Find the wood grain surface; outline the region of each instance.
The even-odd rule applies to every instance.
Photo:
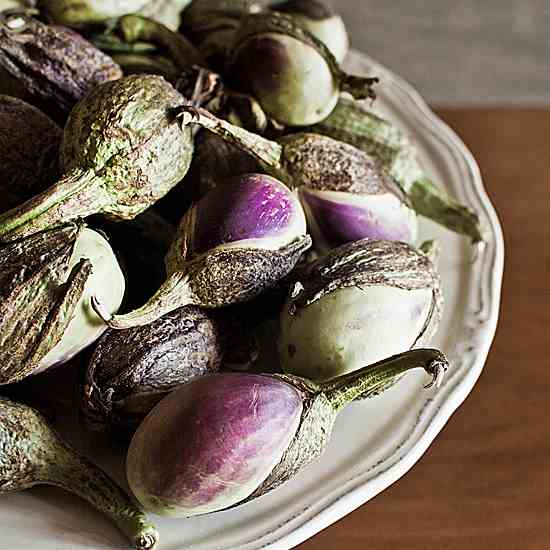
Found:
[[[456,130],[474,154],[481,168],[487,190],[500,217],[506,240],[505,272],[499,328],[484,371],[474,390],[414,468],[395,484],[359,509],[300,546],[300,550],[545,550],[550,548],[550,362],[548,348],[550,337],[550,111],[460,110],[442,110],[438,113]]]

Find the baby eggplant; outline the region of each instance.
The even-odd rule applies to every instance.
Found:
[[[294,286],[281,314],[278,346],[280,363],[285,372],[317,380],[328,380],[394,354],[425,345],[436,330],[441,317],[442,301],[439,276],[427,254],[404,243],[384,241],[362,240],[336,248],[327,255],[297,271]]]
[[[308,129],[308,131],[328,136],[356,147],[376,159],[399,185],[412,207],[418,214],[426,217],[457,233],[469,236],[474,244],[483,240],[483,228],[478,215],[467,207],[458,203],[426,176],[419,162],[416,148],[407,136],[393,124],[377,115],[358,102],[342,97],[333,111],[326,119]]]
[[[134,75],[97,86],[74,107],[65,128],[61,151],[61,162],[65,175],[55,184],[39,195],[0,216],[0,241],[7,241],[79,218],[101,213],[113,219],[125,220],[134,218],[153,204],[179,182],[186,173],[190,164],[193,148],[191,131],[187,129],[183,131],[172,113],[174,109],[186,101],[163,77],[150,75]]]
[[[293,175],[291,180],[298,191],[300,200],[304,208],[316,250],[322,253],[346,243],[368,238],[414,243],[417,237],[418,227],[417,217],[400,188],[374,158],[350,145],[313,133],[297,133],[277,140],[283,147],[284,169]]]
[[[21,491],[40,484],[54,485],[77,495],[87,501],[98,510],[107,516],[125,535],[132,543],[135,550],[151,550],[156,547],[159,537],[158,532],[139,508],[135,506],[124,492],[109,476],[63,441],[41,414],[26,405],[16,403],[4,398],[0,397],[0,494]]]
[[[341,92],[347,92],[357,99],[375,98],[373,86],[379,79],[347,75],[339,66],[337,61],[325,44],[303,27],[297,24],[291,16],[276,12],[265,12],[251,15],[242,20],[226,65],[225,75],[236,87],[251,94],[256,98],[267,115],[286,126],[306,126],[317,123],[327,117],[335,107]]]
[[[423,349],[407,352],[326,383],[318,384],[298,377],[281,375],[227,374],[210,375],[196,379],[173,392],[157,405],[141,424],[130,445],[126,461],[127,477],[131,490],[146,510],[162,515],[174,517],[188,517],[220,511],[259,497],[290,479],[321,456],[328,444],[338,413],[357,397],[366,393],[376,393],[395,377],[417,368],[423,369],[434,378],[432,384],[439,385],[448,362],[440,351]]]
[[[123,298],[125,286],[124,277],[114,254],[105,238],[98,233],[80,224],[69,224],[58,228],[40,232],[26,238],[0,246],[0,295],[3,306],[0,311],[0,385],[15,382],[66,362],[97,339],[106,329],[105,325],[90,307],[90,294],[100,294],[106,309],[111,312],[116,312]]]
[[[226,334],[229,324],[221,312],[208,311],[194,306],[188,306],[174,311],[147,325],[119,331],[109,329],[99,341],[86,368],[82,388],[81,410],[87,426],[95,430],[111,430],[125,433],[134,431],[142,420],[159,401],[176,388],[196,377],[218,372],[227,342]]]
[[[274,285],[292,270],[302,255],[311,245],[311,239],[306,234],[306,222],[303,210],[296,196],[280,181],[264,174],[247,174],[233,179],[215,188],[190,208],[181,221],[176,238],[166,258],[168,279],[144,307],[124,315],[111,316],[104,310],[99,300],[93,300],[94,308],[112,328],[122,329],[149,323],[178,308],[192,304],[210,308],[217,308],[249,301]]]
[[[307,133],[297,133],[282,137],[276,143],[217,118],[206,110],[185,106],[180,109],[179,117],[183,124],[196,123],[210,130],[230,143],[256,158],[269,173],[287,183],[291,189],[296,189],[306,212],[315,247],[323,252],[331,248],[354,240],[366,238],[414,242],[417,234],[417,219],[404,194],[373,157],[350,145],[319,134]]]

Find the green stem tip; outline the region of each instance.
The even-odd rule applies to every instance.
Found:
[[[134,327],[147,325],[157,320],[161,317],[179,308],[196,303],[188,284],[189,276],[188,274],[177,271],[169,275],[164,283],[151,299],[143,306],[126,314],[120,315],[111,315],[107,310],[102,302],[94,295],[91,298],[91,304],[93,309],[96,313],[110,328],[118,330],[128,329]]]
[[[321,384],[321,391],[325,394],[336,410],[340,410],[359,396],[385,386],[393,379],[411,370],[420,368],[426,371],[433,379],[424,388],[440,388],[445,372],[449,366],[448,360],[443,353],[435,349],[417,349],[402,353]]]
[[[60,466],[54,472],[52,468],[44,482],[48,484],[57,486],[77,495],[85,500],[98,510],[110,518],[132,543],[135,550],[152,550],[156,548],[159,540],[159,535],[157,529],[148,519],[141,509],[136,507],[123,490],[105,473],[86,458],[75,451],[63,442],[59,440],[58,457]]]

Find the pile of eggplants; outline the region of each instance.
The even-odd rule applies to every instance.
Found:
[[[180,518],[213,513],[252,501],[292,479],[320,457],[329,444],[337,416],[351,402],[375,398],[417,368],[432,378],[426,387],[438,389],[449,365],[443,352],[429,347],[443,315],[444,284],[438,272],[439,243],[419,240],[418,217],[425,216],[475,243],[483,240],[483,224],[477,214],[451,197],[423,172],[414,143],[400,130],[376,113],[376,91],[385,85],[374,75],[349,75],[341,66],[350,45],[343,19],[320,0],[251,1],[247,0],[155,0],[99,1],[46,0],[0,2],[0,394],[0,494],[22,490],[37,484],[53,484],[82,497],[106,515],[139,550],[156,548],[160,536],[144,512]],[[76,398],[62,403],[65,418],[76,417],[92,442],[99,432],[127,448],[126,477],[135,501],[109,476],[67,443],[48,417],[49,402],[60,404],[52,377]]]

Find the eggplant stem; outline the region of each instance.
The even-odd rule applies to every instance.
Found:
[[[432,380],[428,384],[423,387],[426,389],[430,389],[432,388],[439,389],[443,383],[443,379],[445,374],[446,368],[443,364],[439,363],[434,365],[434,371],[432,374]]]
[[[191,42],[181,34],[172,31],[164,25],[149,18],[136,14],[130,14],[121,17],[118,22],[118,26],[125,42],[133,43],[139,41],[146,42],[150,42],[167,50],[173,62],[178,68],[182,70],[193,64],[198,65],[205,66],[206,63],[203,56]]]
[[[413,182],[407,194],[415,211],[419,214],[434,221],[459,234],[470,236],[473,245],[484,241],[484,229],[478,215],[467,207],[456,202],[430,180],[426,178],[422,178]]]
[[[283,147],[276,142],[268,140],[258,135],[218,118],[205,109],[189,105],[182,105],[176,115],[182,127],[191,124],[197,124],[209,130],[240,149],[252,155],[268,168],[270,173],[276,177],[285,181],[287,177],[282,167]]]
[[[136,550],[152,550],[157,546],[159,535],[154,525],[150,522],[142,511],[135,506],[123,490],[101,470],[84,457],[78,454],[59,440],[59,445],[55,471],[50,467],[43,476],[43,483],[59,487],[77,495],[110,518],[133,544]]]
[[[96,213],[111,203],[110,197],[104,188],[102,180],[91,170],[84,171],[77,169],[64,176],[61,180],[41,193],[22,204],[0,215],[0,240],[6,242],[30,235],[79,218],[83,218]]]
[[[361,395],[413,369],[421,368],[432,376],[432,381],[425,388],[440,387],[445,372],[450,364],[442,352],[434,349],[416,349],[394,356],[322,384],[320,388],[337,411],[341,410],[348,404]]]
[[[110,328],[118,330],[128,329],[137,326],[143,326],[152,323],[168,313],[185,306],[195,304],[192,293],[188,286],[189,275],[180,271],[177,271],[169,276],[165,282],[155,294],[146,304],[139,308],[126,314],[113,316],[109,314],[103,304],[96,296],[92,296],[91,301],[92,307],[97,314]]]

